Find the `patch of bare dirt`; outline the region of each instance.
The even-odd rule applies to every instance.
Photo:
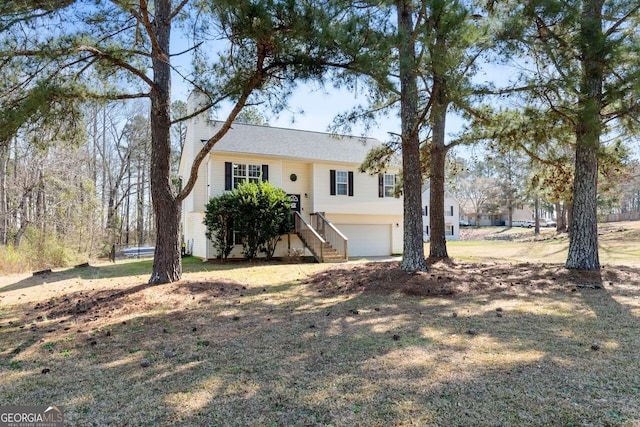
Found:
[[[150,311],[160,304],[175,309],[189,305],[195,302],[208,302],[212,299],[218,298],[241,297],[247,292],[247,288],[238,282],[232,280],[198,281],[183,280],[175,283],[154,286],[145,283],[135,284],[124,289],[113,289],[89,290],[66,293],[54,298],[36,303],[32,308],[24,314],[23,323],[33,322],[31,329],[36,329],[38,323],[45,319],[54,320],[62,325],[70,320],[85,322],[91,322],[95,325],[108,323],[114,319],[124,318]]]
[[[608,281],[620,279],[625,270],[607,271],[573,271],[565,269],[562,265],[522,263],[516,264],[502,264],[458,263],[451,261],[430,261],[429,270],[425,272],[408,273],[400,269],[400,262],[377,262],[358,264],[343,264],[334,266],[313,278],[313,285],[317,291],[332,294],[358,292],[381,294],[401,293],[406,295],[423,297],[434,296],[453,298],[460,296],[468,297],[477,294],[514,294],[525,291],[531,293],[562,289],[572,291],[580,287],[603,288]],[[638,277],[638,272],[627,272],[627,275],[635,275],[635,281]]]

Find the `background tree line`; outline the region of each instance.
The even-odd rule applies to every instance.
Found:
[[[82,131],[72,140],[56,140],[54,134],[59,121],[51,130],[43,126],[18,131],[3,148],[0,184],[0,240],[3,246],[25,254],[21,261],[36,269],[82,261],[97,256],[107,256],[113,244],[118,250],[127,246],[153,244],[155,240],[154,214],[151,207],[149,170],[150,166],[150,136],[148,108],[144,103],[106,102],[90,102],[82,105]],[[179,157],[181,130],[176,128],[174,137]],[[177,170],[177,156],[173,157],[173,168]]]
[[[448,163],[446,189],[460,201],[466,201],[467,213],[478,216],[506,213],[507,219],[504,226],[512,227],[513,211],[524,204],[534,210],[537,202],[539,215],[553,219],[557,222],[556,231],[568,231],[570,216],[571,175],[569,169],[564,176],[562,171],[549,170],[548,164],[537,162],[523,152],[511,151],[502,154],[493,152],[490,148],[470,157],[453,154]],[[640,162],[631,156],[617,162],[617,170],[610,175],[601,177],[598,194],[598,218],[603,221],[640,218],[639,188],[640,180]]]

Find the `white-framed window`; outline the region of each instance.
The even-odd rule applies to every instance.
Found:
[[[232,169],[233,189],[237,188],[240,184],[246,181],[256,183],[260,180],[262,172],[262,165],[250,164],[245,164],[233,163]]]
[[[339,195],[347,195],[348,193],[348,172],[346,171],[336,171],[336,194]]]
[[[330,172],[330,195],[339,195],[354,196],[354,173],[351,171],[336,170],[332,169],[328,172]]]
[[[246,181],[257,183],[261,180],[264,182],[268,181],[268,173],[269,171],[268,164],[250,164],[226,162],[224,168],[225,174],[224,187],[225,191],[231,191],[236,188],[242,183]]]
[[[397,176],[394,174],[385,174],[384,177],[384,197],[395,197],[395,192],[396,182]]]

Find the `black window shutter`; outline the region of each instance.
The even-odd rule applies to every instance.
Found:
[[[225,191],[229,191],[232,190],[233,185],[232,184],[232,163],[230,162],[225,162]]]
[[[262,167],[262,180],[263,182],[267,182],[269,179],[269,166],[265,164],[263,164]]]
[[[428,216],[428,205],[426,205],[425,208],[425,216]]]
[[[378,189],[379,197],[382,198],[384,197],[384,176],[383,174],[379,174],[378,177]]]
[[[330,170],[330,195],[336,195],[336,171],[334,170]]]
[[[354,196],[354,184],[353,186],[354,180],[354,176],[353,172],[349,171],[348,174],[348,196]]]

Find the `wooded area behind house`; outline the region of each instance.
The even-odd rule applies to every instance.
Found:
[[[30,267],[36,269],[67,265],[96,257],[108,257],[114,245],[117,252],[124,248],[151,245],[155,243],[154,213],[151,206],[149,168],[150,134],[148,106],[144,101],[119,102],[91,102],[83,105],[83,128],[79,140],[56,139],[55,133],[42,128],[28,130],[13,137],[8,145],[2,146],[0,189],[1,202],[0,241],[3,247],[28,254]],[[176,171],[184,128],[178,125],[173,128],[174,154],[171,167]],[[176,111],[186,108],[178,102],[174,105]]]

